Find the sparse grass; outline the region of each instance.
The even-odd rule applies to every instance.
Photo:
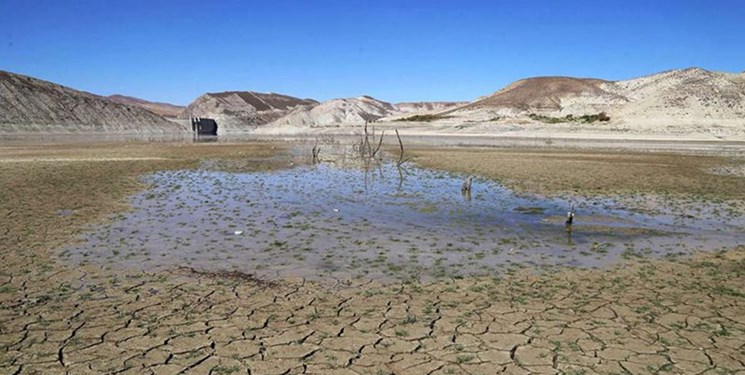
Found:
[[[680,197],[690,200],[741,200],[731,202],[735,211],[743,209],[742,201],[745,197],[741,177],[709,174],[708,170],[720,166],[741,163],[740,159],[721,156],[699,155],[683,155],[672,153],[647,153],[631,151],[615,151],[539,149],[454,148],[410,147],[406,151],[413,156],[413,161],[426,167],[492,178],[517,191],[553,195],[579,194],[591,196],[606,196],[610,194],[651,194]]]
[[[7,241],[0,241],[0,250],[26,246],[43,240],[49,248],[67,239],[69,233],[78,230],[91,221],[100,220],[104,215],[128,209],[124,197],[144,187],[137,177],[160,170],[195,168],[201,159],[214,157],[243,160],[264,158],[264,168],[277,164],[265,158],[278,154],[281,148],[267,144],[215,145],[195,144],[136,144],[116,143],[112,144],[82,144],[5,147],[0,153],[0,159],[29,159],[42,157],[46,159],[63,159],[58,161],[0,163],[0,214],[11,217],[4,224],[10,232],[20,234]],[[75,210],[74,215],[62,216],[57,213],[62,210]],[[136,160],[126,160],[134,157],[152,159]],[[82,159],[76,161],[66,159]]]
[[[471,355],[458,355],[456,358],[456,363],[458,364],[462,364],[470,362],[474,359],[475,359],[475,356]]]
[[[729,286],[725,285],[718,285],[713,288],[713,291],[719,294],[724,295],[730,296],[734,297],[745,298],[745,292],[741,291]]]
[[[12,293],[16,291],[16,289],[14,286],[10,285],[5,285],[1,287],[0,288],[0,294],[7,293]]]
[[[450,118],[451,116],[432,114],[425,114],[423,115],[415,115],[408,117],[395,120],[401,122],[430,122]]]
[[[403,337],[408,336],[408,332],[406,330],[398,329],[400,330],[395,330],[394,334],[398,337]]]
[[[211,374],[226,375],[232,374],[240,371],[241,370],[240,366],[234,366],[229,367],[223,366],[216,366],[211,369]]]
[[[601,113],[588,115],[574,116],[570,114],[563,117],[553,117],[542,115],[534,114],[530,114],[528,117],[534,120],[542,122],[551,124],[560,123],[584,123],[605,122],[610,121],[610,117],[604,112],[599,112]]]

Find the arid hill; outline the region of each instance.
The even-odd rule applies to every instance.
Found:
[[[324,102],[312,108],[300,108],[293,111],[289,114],[273,122],[272,126],[282,126],[286,125],[304,127],[323,127],[337,125],[355,125],[364,124],[365,122],[374,121],[396,112],[395,108],[392,104],[378,100],[369,96],[364,96],[356,98],[335,99]]]
[[[689,124],[713,125],[720,124],[732,124],[745,119],[745,75],[707,71],[698,67],[671,71],[624,81],[607,81],[596,79],[561,77],[539,77],[520,80],[491,95],[455,109],[441,113],[465,120],[484,120],[489,118],[524,119],[532,115],[559,118],[571,115],[575,117],[605,112],[610,116],[612,122],[621,123],[651,124],[655,123],[661,126]]]
[[[734,124],[745,130],[745,75],[709,71],[698,68],[680,69],[630,80],[617,82],[609,88],[629,99],[629,103],[609,111],[624,121],[643,122],[700,124],[721,125]]]
[[[186,107],[167,103],[157,102],[153,102],[133,97],[121,95],[109,95],[107,98],[115,102],[134,106],[138,106],[165,117],[174,118],[179,116]]]
[[[216,119],[220,127],[220,133],[250,130],[258,126],[269,123],[297,109],[314,107],[318,102],[311,99],[301,99],[290,96],[272,93],[261,93],[245,91],[230,91],[232,92],[209,93],[204,94],[188,105],[182,113],[180,117],[208,117]]]
[[[209,117],[218,120],[220,134],[251,131],[261,127],[272,132],[303,132],[310,128],[354,126],[373,121],[400,126],[412,126],[425,133],[430,131],[491,134],[507,131],[552,132],[604,131],[670,135],[702,135],[720,138],[745,135],[745,73],[724,73],[695,68],[668,71],[625,81],[610,81],[592,78],[540,77],[518,80],[493,94],[468,103],[436,102],[389,103],[367,96],[330,100],[323,103],[279,94],[236,91],[204,94],[179,113],[179,119],[168,120],[152,111],[172,118],[181,107],[122,96],[102,97],[26,76],[0,71],[0,132],[46,132],[50,133],[83,132],[126,133],[179,132],[188,129],[188,117]]]
[[[610,103],[623,103],[626,99],[603,89],[612,82],[595,79],[565,77],[537,77],[516,81],[492,95],[461,107],[463,109],[492,108],[507,109],[513,113],[528,112],[535,113],[561,111],[566,100],[575,100],[579,99],[589,102],[595,102],[600,105],[606,105]]]
[[[182,132],[183,128],[154,113],[140,107],[117,103],[103,97],[23,75],[0,71],[0,132],[5,133],[45,132],[50,133],[84,133],[91,132],[114,133],[169,133]]]
[[[447,102],[417,102],[393,104],[368,96],[362,96],[354,98],[343,98],[326,101],[312,108],[300,108],[273,122],[266,130],[270,132],[279,131],[283,132],[304,131],[304,128],[330,127],[356,125],[362,125],[367,122],[395,120],[418,114],[427,114],[439,112],[450,108],[454,108],[465,103]]]

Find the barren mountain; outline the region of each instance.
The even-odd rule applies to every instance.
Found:
[[[343,126],[348,125],[361,125],[367,122],[393,120],[415,114],[424,114],[438,112],[464,104],[455,102],[417,102],[393,104],[379,100],[369,96],[363,96],[355,98],[345,98],[329,100],[311,108],[300,108],[277,120],[271,124],[272,128],[283,128],[289,131],[291,127],[307,128]]]
[[[617,82],[611,88],[628,98],[629,104],[608,111],[626,121],[643,122],[717,124],[737,123],[745,129],[745,75],[709,71],[698,68],[680,69],[630,80]]]
[[[244,91],[230,91],[232,92],[206,93],[198,98],[186,108],[180,116],[185,117],[207,117],[216,119],[221,133],[225,132],[244,131],[269,123],[281,117],[294,110],[310,108],[318,104],[316,100],[306,99],[301,99],[285,95],[270,93],[260,93]]]
[[[669,71],[624,81],[609,81],[591,78],[549,77],[528,78],[513,83],[491,95],[480,98],[471,103],[427,102],[390,104],[368,96],[331,100],[320,104],[316,101],[277,94],[239,91],[204,94],[182,111],[180,117],[211,117],[218,121],[221,133],[247,131],[269,123],[268,131],[302,132],[309,128],[361,125],[369,121],[383,122],[407,119],[417,114],[409,126],[418,126],[425,132],[434,129],[463,132],[494,133],[507,129],[535,131],[539,127],[547,131],[575,131],[585,129],[591,131],[603,131],[666,134],[703,133],[720,137],[736,134],[745,134],[745,73],[723,73],[694,68]],[[180,107],[123,96],[102,97],[26,76],[0,71],[0,132],[101,132],[114,133],[137,132],[179,132],[187,128],[169,121],[150,110],[172,117]],[[395,126],[406,126],[397,121]]]
[[[0,132],[39,132],[58,133],[77,132],[136,133],[149,133],[180,132],[182,128],[158,115],[140,107],[112,102],[107,98],[76,90],[50,82],[8,72],[0,71]]]
[[[607,86],[613,83],[597,79],[590,79],[566,77],[537,77],[516,81],[492,95],[464,106],[459,109],[466,110],[497,109],[496,114],[504,116],[517,116],[530,113],[551,114],[564,111],[567,103],[575,103],[581,106],[580,111],[584,112],[588,110],[594,111],[607,109],[608,105],[619,104],[627,101],[624,97],[606,90]]]
[[[590,78],[556,77],[538,77],[519,80],[490,95],[465,104],[441,102],[403,103],[393,105],[368,97],[330,100],[312,108],[300,108],[273,122],[270,131],[302,132],[309,127],[328,127],[363,124],[367,121],[391,122],[406,121],[419,124],[422,130],[454,128],[463,132],[493,133],[509,129],[527,129],[520,124],[551,125],[551,130],[577,131],[583,126],[590,131],[614,131],[662,134],[709,134],[717,137],[745,133],[745,74],[719,73],[696,68],[669,71],[626,81],[612,81]]]
[[[364,96],[356,98],[335,99],[324,102],[312,108],[300,108],[293,111],[289,114],[273,122],[272,126],[284,126],[286,125],[304,127],[322,127],[340,125],[364,124],[365,122],[374,121],[392,114],[396,113],[396,109],[392,104],[378,100],[369,96]]]
[[[690,124],[707,125],[731,125],[743,124],[745,116],[745,75],[713,72],[698,68],[669,71],[644,77],[622,81],[607,81],[596,79],[561,77],[538,77],[518,81],[489,96],[441,114],[472,121],[501,118],[504,122],[510,119],[527,119],[530,115],[557,118],[563,118],[568,115],[579,116],[606,112],[614,123],[645,124],[663,126],[674,126]]]
[[[166,117],[174,118],[179,116],[185,108],[184,106],[175,105],[167,103],[157,102],[152,102],[133,97],[121,95],[109,95],[108,99],[118,103],[141,107],[160,115]]]

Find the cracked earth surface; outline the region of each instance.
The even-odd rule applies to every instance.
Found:
[[[745,280],[745,248],[732,252],[676,262],[666,261],[641,262],[611,270],[576,270],[543,275],[515,274],[503,279],[470,278],[430,284],[377,285],[373,283],[320,285],[300,280],[287,280],[268,286],[248,280],[215,278],[187,273],[126,274],[98,269],[44,269],[31,257],[19,257],[6,264],[12,269],[32,270],[19,275],[3,272],[0,319],[0,372],[12,374],[49,373],[137,373],[172,374],[184,373],[321,374],[333,373],[462,374],[517,373],[734,373],[745,370],[745,296],[740,288]]]
[[[65,227],[58,214],[44,224],[58,224],[38,233],[19,232],[25,214],[9,208],[0,212],[5,225],[0,246],[0,373],[5,374],[378,374],[525,374],[536,373],[597,374],[651,373],[718,374],[745,373],[745,248],[672,260],[635,259],[619,267],[602,270],[567,270],[549,273],[514,272],[500,279],[471,277],[428,284],[412,283],[386,284],[338,280],[321,284],[300,279],[282,279],[266,284],[249,278],[196,274],[182,268],[156,274],[88,266],[73,268],[53,261],[51,249],[80,230],[79,225]]]

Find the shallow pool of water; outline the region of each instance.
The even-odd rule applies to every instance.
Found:
[[[493,181],[476,179],[470,198],[460,192],[464,176],[408,166],[404,171],[391,164],[362,168],[344,168],[325,163],[273,172],[233,173],[208,169],[161,172],[145,177],[151,188],[131,198],[132,211],[118,216],[108,224],[92,227],[78,243],[63,250],[60,256],[74,263],[88,262],[148,270],[188,267],[206,270],[237,270],[267,278],[291,276],[316,279],[361,277],[382,280],[418,279],[422,280],[471,275],[496,275],[518,267],[547,267],[564,265],[586,267],[604,266],[629,256],[665,256],[737,246],[743,226],[742,221],[660,213],[652,214],[627,209],[610,199],[576,200],[577,215],[570,233],[563,223],[570,201],[517,194]]]

